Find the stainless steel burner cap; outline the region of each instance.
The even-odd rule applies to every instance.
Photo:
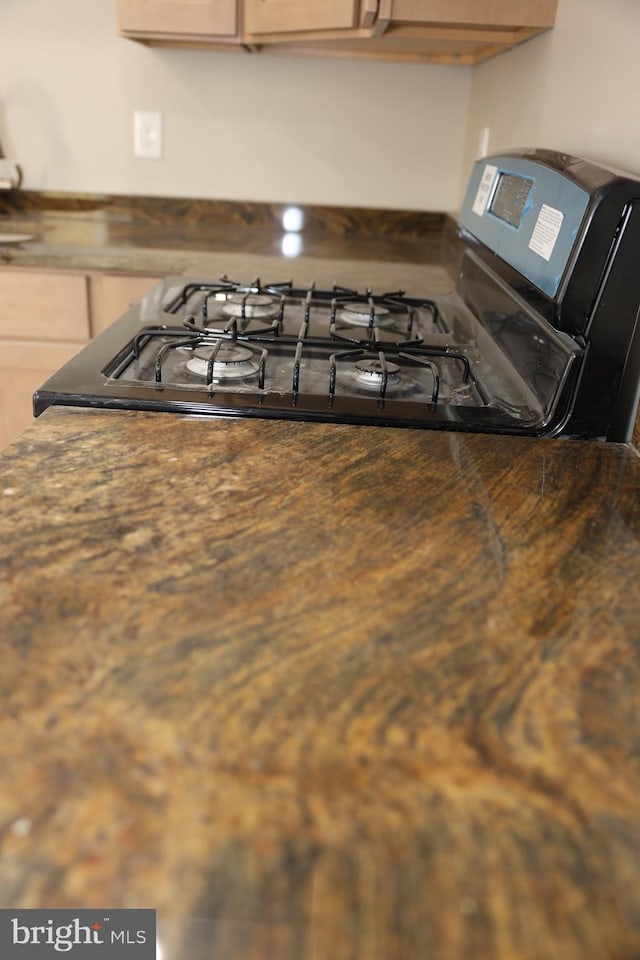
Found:
[[[265,294],[260,294],[236,292],[228,296],[222,309],[227,316],[270,319],[276,317],[279,311],[279,301],[275,298]]]
[[[382,365],[378,359],[357,360],[354,366],[354,378],[360,385],[376,389],[380,389],[383,379],[383,374]],[[398,375],[400,368],[397,364],[387,361],[386,365],[388,378],[387,385],[398,383],[400,379]]]
[[[214,379],[231,379],[242,378],[255,375],[258,371],[259,367],[255,359],[255,353],[250,349],[234,343],[223,343],[217,351],[213,365],[212,375]],[[215,344],[197,346],[191,359],[187,361],[187,369],[199,376],[206,378],[208,374],[208,366]]]
[[[369,326],[371,322],[372,307],[367,301],[354,301],[344,305],[337,318],[350,325],[359,326]],[[377,304],[373,306],[373,325],[379,327],[390,327],[394,325],[394,317],[390,310],[382,305]]]

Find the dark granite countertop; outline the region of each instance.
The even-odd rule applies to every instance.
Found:
[[[33,238],[18,244],[0,242],[0,265],[65,269],[121,271],[165,274],[190,272],[195,261],[210,254],[257,254],[281,257],[284,232],[282,220],[286,205],[182,199],[100,196],[11,191],[0,195],[0,235],[28,235]],[[419,263],[440,262],[445,214],[423,212],[302,206],[301,251],[305,257]]]
[[[189,419],[173,415],[51,409],[0,457],[0,634],[2,650],[0,905],[4,906],[157,907],[165,960],[222,957],[226,960],[636,960],[640,953],[640,457],[626,446],[281,422]]]
[[[50,409],[0,457],[0,640],[2,647],[0,906],[157,907],[164,960],[469,960],[636,960],[640,954],[640,696],[640,459],[634,447],[285,422],[202,420],[174,415]],[[0,195],[0,232],[34,233],[28,244],[0,247],[0,266],[134,272],[256,275],[442,292],[451,282],[441,263],[448,243],[441,215],[305,208],[302,258],[281,258],[281,206],[23,194]]]

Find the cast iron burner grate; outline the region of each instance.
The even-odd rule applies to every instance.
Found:
[[[459,384],[465,389],[473,380],[468,358],[461,352],[450,347],[425,346],[422,336],[411,336],[418,310],[428,310],[435,328],[446,331],[446,325],[434,301],[407,297],[402,290],[375,296],[369,289],[363,294],[336,285],[330,290],[294,287],[291,283],[262,285],[258,279],[246,287],[223,278],[218,284],[188,284],[165,307],[165,313],[174,314],[190,309],[194,296],[199,301],[197,311],[187,313],[181,326],[161,325],[145,327],[132,339],[131,348],[108,373],[115,380],[134,362],[140,363],[143,351],[154,339],[158,345],[153,362],[153,381],[158,385],[166,384],[165,367],[177,351],[192,355],[185,368],[198,374],[211,394],[225,382],[241,378],[257,378],[257,390],[269,390],[267,367],[271,352],[288,355],[290,370],[289,391],[295,405],[300,391],[300,371],[307,354],[315,363],[320,356],[327,365],[325,392],[329,409],[334,405],[339,365],[349,365],[353,384],[384,403],[391,382],[395,387],[402,379],[402,368],[420,366],[427,369],[433,378],[428,401],[434,406],[440,397],[441,375],[436,361],[444,359],[459,366]],[[402,333],[400,338],[384,339],[377,321],[381,321],[387,337],[392,326]],[[346,311],[346,325],[354,318],[351,337],[338,324]],[[320,307],[324,313],[320,326],[311,311]],[[297,333],[290,332],[295,310],[300,325]],[[482,399],[482,390],[474,379],[472,383]],[[214,326],[222,311],[223,326]],[[169,382],[174,383],[175,367],[173,363]],[[234,306],[230,316],[227,307],[230,302]]]
[[[448,329],[435,301],[429,299],[407,297],[402,289],[375,295],[369,288],[363,293],[336,284],[329,289],[317,289],[314,283],[307,287],[295,287],[291,281],[263,285],[258,277],[248,285],[229,280],[226,276],[216,283],[189,283],[165,305],[165,312],[176,315],[189,308],[195,296],[199,303],[196,311],[190,314],[190,324],[204,331],[222,315],[229,317],[229,323],[220,332],[231,330],[234,320],[241,331],[270,332],[277,335],[289,321],[293,321],[302,313],[303,319],[309,323],[313,308],[327,311],[328,336],[336,339],[340,326],[366,327],[370,332],[375,327],[404,327],[405,336],[410,337],[420,311],[429,311],[434,328],[446,334]],[[229,304],[233,304],[233,311],[229,310]]]

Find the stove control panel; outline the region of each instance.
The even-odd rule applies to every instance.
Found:
[[[537,161],[510,156],[492,156],[476,162],[469,181],[458,223],[494,253],[512,266],[552,299],[556,296],[585,216],[590,198],[589,193],[569,178]]]

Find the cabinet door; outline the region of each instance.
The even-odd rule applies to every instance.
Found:
[[[245,30],[248,35],[297,33],[310,31],[347,30],[369,25],[375,14],[377,3],[373,3],[368,0],[245,0],[244,11],[244,20]]]
[[[109,326],[147,293],[158,281],[161,277],[96,274],[91,277],[91,330],[92,336],[96,336]]]
[[[238,33],[238,0],[118,0],[118,27],[121,32],[127,34],[172,35],[212,37],[235,37]]]
[[[7,340],[0,342],[0,449],[12,441],[33,421],[32,396],[36,389],[50,376],[77,353],[83,347],[82,343],[51,344],[34,341]]]

